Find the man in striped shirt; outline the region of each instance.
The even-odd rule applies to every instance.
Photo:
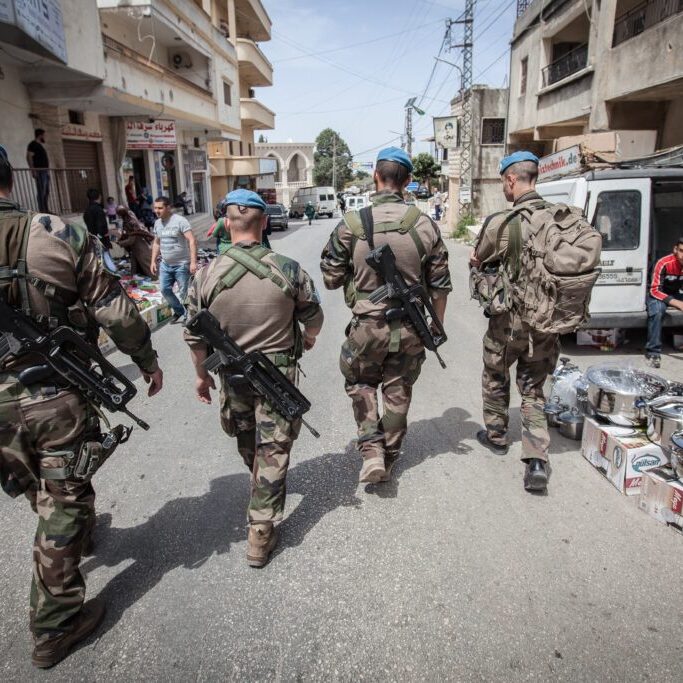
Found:
[[[673,249],[673,253],[662,258],[656,263],[652,277],[647,304],[648,320],[648,337],[646,347],[646,358],[654,368],[659,368],[661,360],[661,338],[663,318],[668,306],[683,311],[683,237],[681,235]]]

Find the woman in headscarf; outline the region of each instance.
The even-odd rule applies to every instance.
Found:
[[[118,242],[129,254],[131,261],[131,275],[137,274],[152,277],[150,266],[151,262],[152,249],[151,244],[155,237],[141,224],[133,212],[120,204],[117,209],[117,214],[122,220],[122,235]]]

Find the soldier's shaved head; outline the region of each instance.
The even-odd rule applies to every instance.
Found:
[[[509,166],[504,172],[503,176],[513,175],[521,182],[529,184],[535,184],[538,176],[538,165],[531,161],[520,161]]]
[[[264,214],[262,210],[255,208],[236,205],[231,205],[227,207],[227,212],[230,222],[230,228],[240,232],[245,232],[250,231],[255,227],[260,227]]]
[[[386,160],[381,160],[376,163],[375,181],[378,185],[378,190],[386,188],[401,192],[412,176],[410,170],[405,166],[398,162]]]

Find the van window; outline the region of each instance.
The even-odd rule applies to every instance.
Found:
[[[640,240],[641,198],[641,192],[634,190],[625,190],[621,191],[608,191],[598,194],[596,210],[593,220],[593,224],[603,237],[603,251],[629,250],[638,248]]]
[[[333,194],[328,194],[327,197],[327,199],[333,201],[335,197],[334,196]]]
[[[319,201],[325,201],[326,199],[326,195],[324,194],[319,195]]]

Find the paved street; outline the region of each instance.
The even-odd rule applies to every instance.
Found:
[[[153,335],[166,376],[163,394],[150,400],[141,392],[132,409],[154,426],[147,434],[138,430],[96,476],[98,522],[96,554],[84,561],[89,596],[101,595],[109,605],[104,626],[81,649],[47,674],[32,669],[27,621],[31,541],[36,525],[27,501],[0,497],[0,542],[1,642],[0,675],[3,680],[106,681],[157,680],[573,680],[680,680],[683,658],[680,578],[683,538],[638,511],[634,500],[623,497],[581,457],[577,444],[553,434],[553,474],[548,497],[533,497],[522,490],[517,395],[513,400],[514,446],[506,457],[496,457],[479,446],[474,437],[480,421],[481,338],[486,324],[476,304],[468,298],[466,247],[450,242],[455,291],[448,305],[446,372],[430,357],[416,388],[404,452],[394,483],[367,487],[356,484],[361,457],[354,450],[355,427],[338,366],[338,352],[349,317],[340,292],[322,291],[327,323],[315,349],[304,358],[303,392],[314,402],[308,419],[323,435],[317,441],[305,429],[295,447],[288,482],[287,515],[276,554],[266,569],[252,570],[245,563],[248,477],[234,444],[220,430],[216,405],[207,407],[194,400],[191,364],[178,327],[167,326]],[[273,247],[300,260],[321,287],[318,259],[334,220],[318,220],[312,228],[295,221],[288,232],[273,235]],[[618,357],[569,347],[584,369],[592,360]],[[662,374],[681,377],[681,355],[664,359]],[[617,356],[641,364],[636,339]],[[114,362],[134,372],[126,358],[115,353]]]

